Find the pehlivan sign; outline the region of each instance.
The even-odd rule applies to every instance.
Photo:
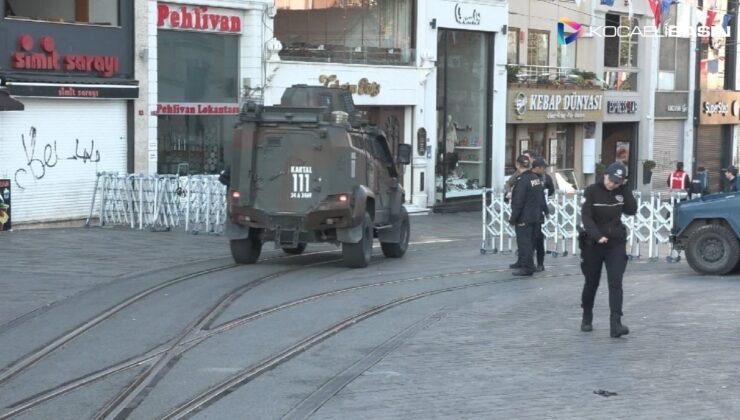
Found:
[[[508,102],[510,106],[507,113],[507,123],[548,123],[571,122],[601,121],[603,117],[604,97],[601,91],[588,90],[568,91],[551,91],[540,89],[509,89],[508,94]]]

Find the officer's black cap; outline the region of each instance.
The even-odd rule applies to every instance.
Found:
[[[614,162],[608,166],[605,173],[608,175],[610,181],[615,183],[620,184],[624,183],[626,179],[626,170],[625,166],[618,162]]]
[[[738,175],[738,168],[733,165],[728,166],[730,167],[724,168],[723,168],[722,172],[730,172],[734,175]]]
[[[532,167],[545,167],[549,166],[545,159],[541,157],[537,157],[539,158],[535,158],[532,164]]]

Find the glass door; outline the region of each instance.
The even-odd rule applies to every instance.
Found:
[[[480,195],[487,184],[489,139],[491,115],[491,93],[490,85],[491,75],[492,37],[490,33],[439,29],[438,34],[438,90],[437,99],[438,141],[436,169],[436,201],[440,202],[452,198]]]

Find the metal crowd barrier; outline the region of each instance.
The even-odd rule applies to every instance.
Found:
[[[100,172],[97,177],[89,214],[86,224],[88,227],[96,217],[100,226],[125,226],[135,229],[167,230],[182,228],[187,232],[196,234],[202,232],[213,234],[223,233],[226,210],[226,187],[219,182],[217,175],[196,175],[181,177],[174,175],[141,175]]]
[[[637,215],[627,217],[623,216],[623,221],[628,230],[627,245],[629,259],[640,259],[645,253],[650,262],[659,261],[662,247],[664,252],[669,243],[670,233],[673,222],[673,205],[678,201],[686,198],[686,194],[681,192],[643,194],[635,191],[635,197],[638,203]],[[547,199],[550,215],[542,226],[547,253],[555,257],[572,255],[579,256],[577,228],[581,223],[581,206],[583,202],[583,192],[567,193],[560,191]],[[494,253],[510,253],[514,251],[515,241],[515,233],[513,227],[508,222],[511,212],[510,204],[505,201],[505,192],[488,188],[482,195],[483,202],[482,211],[482,237],[481,254]],[[679,256],[666,252],[666,261],[671,262],[681,261]]]

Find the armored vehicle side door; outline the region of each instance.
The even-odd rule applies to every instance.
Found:
[[[375,159],[378,166],[376,170],[377,183],[377,187],[375,191],[379,201],[376,206],[376,223],[389,223],[393,212],[393,207],[398,205],[394,200],[398,192],[399,182],[397,169],[387,142],[385,138],[381,136],[372,136],[373,147]]]

